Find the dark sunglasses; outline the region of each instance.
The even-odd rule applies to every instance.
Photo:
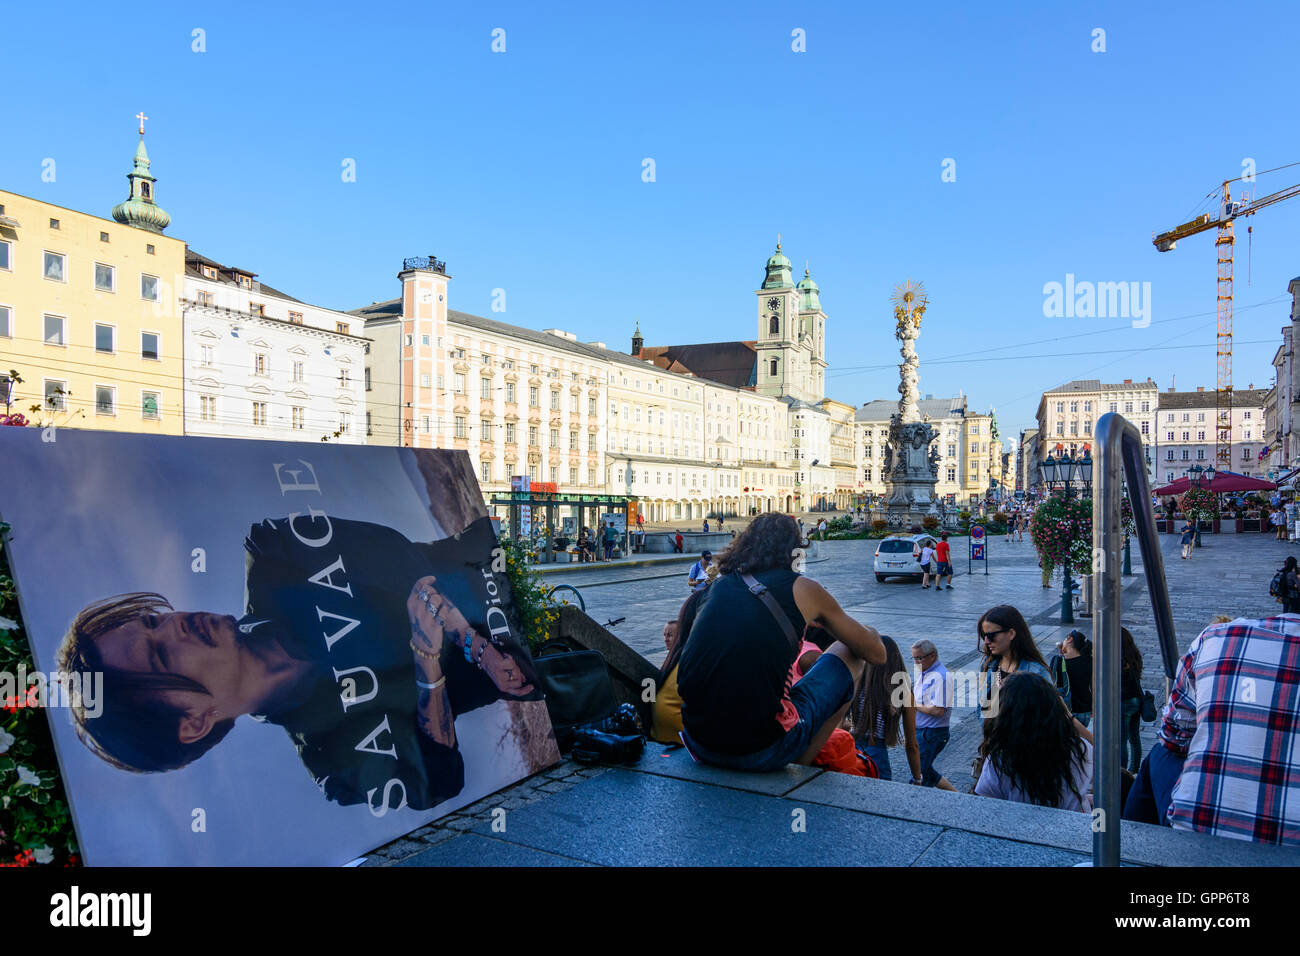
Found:
[[[981,635],[981,639],[985,641],[989,641],[997,637],[998,635],[1009,632],[1012,629],[1000,629],[995,631],[983,633]]]

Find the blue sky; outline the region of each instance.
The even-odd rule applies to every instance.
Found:
[[[344,309],[395,296],[401,257],[433,253],[448,262],[451,307],[535,328],[558,326],[626,350],[637,318],[650,345],[754,337],[756,289],[778,233],[799,274],[809,259],[829,319],[830,395],[853,404],[895,395],[897,352],[888,294],[904,278],[924,279],[932,299],[919,344],[922,393],[967,393],[977,408],[996,406],[1005,436],[1031,423],[1040,391],[1076,377],[1155,379],[1164,388],[1214,387],[1215,259],[1212,232],[1183,241],[1173,253],[1155,253],[1150,235],[1187,220],[1205,195],[1253,158],[1259,171],[1297,161],[1295,37],[1300,15],[1293,6],[1267,2],[1227,19],[1222,3],[932,5],[655,3],[610,10],[607,5],[497,3],[451,6],[377,2],[300,4],[300,12],[244,3],[127,15],[80,1],[61,6],[57,31],[43,9],[20,4],[7,11],[0,46],[12,83],[0,109],[0,187],[104,216],[125,195],[136,111],[145,111],[159,201],[173,216],[169,232],[210,257],[258,271],[265,282],[312,302]],[[1300,198],[1238,222],[1235,386],[1268,386],[1290,278],[1300,275]],[[1135,330],[1128,319],[1045,318],[1043,285],[1076,280],[1151,282],[1151,326]],[[1259,177],[1258,196],[1300,181],[1300,166]],[[492,289],[506,289],[506,313],[491,313]],[[57,160],[57,181],[41,182],[44,158]],[[505,29],[506,53],[492,53],[492,29]],[[1093,29],[1105,29],[1106,53],[1092,53]],[[791,51],[794,29],[805,30],[807,53]],[[194,28],[205,30],[206,53],[192,52]],[[356,182],[342,182],[342,162],[356,160]],[[644,158],[655,159],[655,182],[641,181]],[[946,158],[956,160],[956,182],[941,181]]]

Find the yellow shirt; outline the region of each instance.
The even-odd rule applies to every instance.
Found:
[[[677,682],[678,668],[674,667],[657,693],[653,703],[651,737],[660,743],[681,743],[678,735],[682,729],[682,701],[678,692]]]

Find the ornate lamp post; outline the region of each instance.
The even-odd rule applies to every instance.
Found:
[[[1075,459],[1060,452],[1056,457],[1047,457],[1040,466],[1040,474],[1044,487],[1049,491],[1061,489],[1066,504],[1074,498],[1074,484],[1077,480],[1082,486],[1082,496],[1089,496],[1092,480],[1092,461],[1086,448],[1081,459]],[[1067,541],[1066,553],[1063,570],[1064,575],[1061,614],[1061,624],[1074,623],[1072,604],[1074,586],[1070,573],[1069,548]]]

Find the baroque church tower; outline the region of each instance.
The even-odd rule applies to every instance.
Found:
[[[758,300],[757,365],[754,390],[761,394],[816,403],[825,398],[825,331],[826,317],[819,302],[819,289],[806,267],[804,279],[794,285],[790,260],[783,254],[779,240],[776,251],[767,261],[764,282],[756,293]]]

